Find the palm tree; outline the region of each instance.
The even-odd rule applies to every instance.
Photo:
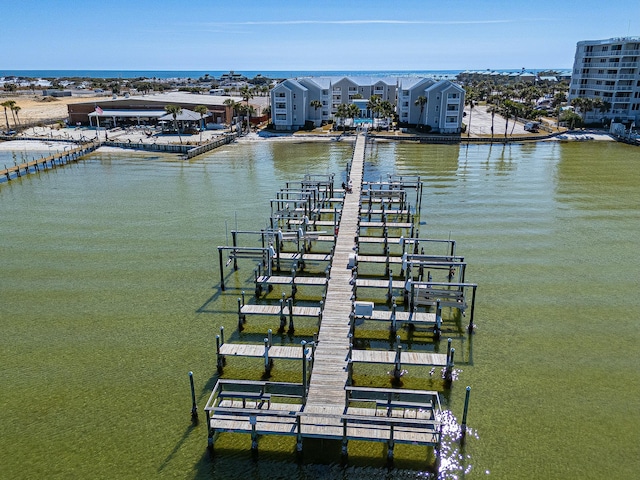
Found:
[[[475,94],[471,89],[467,89],[467,91],[465,97],[465,105],[469,105],[469,117],[467,129],[467,137],[471,136],[470,135],[471,123],[472,112],[475,106],[474,102],[476,98]]]
[[[247,126],[249,131],[251,130],[250,119],[251,117],[255,117],[257,112],[256,111],[255,107],[252,105],[246,105],[248,106],[244,106],[244,110],[247,116]]]
[[[378,116],[381,112],[381,101],[379,96],[374,94],[370,98],[367,104],[367,108],[371,111],[372,115],[372,127],[373,125],[373,120],[376,116],[376,113]]]
[[[10,103],[13,101],[6,101],[0,104],[3,108],[4,107],[5,118],[6,122],[7,130],[10,130],[10,127],[7,112],[7,108],[12,108],[13,105]]]
[[[165,111],[169,114],[171,114],[173,118],[174,127],[176,130],[179,136],[180,142],[182,145],[182,141],[181,137],[180,132],[177,125],[177,116],[181,114],[182,114],[182,110],[180,106],[172,104],[170,104],[165,106]]]
[[[492,105],[487,108],[487,110],[491,115],[491,136],[492,140],[494,136],[494,122],[495,114],[497,113],[498,109],[499,108],[494,105]]]
[[[322,107],[322,102],[319,100],[313,100],[310,102],[310,106],[314,108],[314,112],[316,117],[317,117],[317,110]],[[316,126],[318,126],[317,124]]]
[[[234,116],[235,117],[236,110],[238,105],[233,99],[229,98],[229,99],[224,100],[223,104],[227,107],[231,109],[232,115],[232,120]],[[229,122],[230,124],[233,122]]]
[[[586,123],[586,116],[588,112],[594,109],[594,100],[590,98],[578,97],[571,100],[571,105],[579,109],[583,123]]]
[[[592,107],[593,109],[598,111],[601,115],[603,115],[608,112],[611,108],[611,102],[603,100],[602,98],[596,98],[592,100]],[[600,122],[604,123],[604,117],[602,117]]]
[[[336,111],[336,116],[340,119],[341,117],[343,126],[343,132],[346,132],[346,125],[344,121],[345,118],[348,117],[349,113],[349,106],[346,104],[339,104]]]
[[[354,103],[352,103],[348,105],[347,113],[348,117],[352,119],[352,121],[354,124],[353,120],[360,115],[360,108]]]
[[[16,102],[12,100],[9,100],[8,102],[10,110],[11,110],[12,116],[14,122],[14,126],[17,125],[16,117],[15,112]]]
[[[201,122],[200,139],[200,143],[202,143],[202,132],[204,129],[204,124],[203,119],[205,114],[208,114],[208,109],[206,106],[202,105],[198,105],[194,108],[194,112],[198,113],[200,114]]]
[[[247,111],[246,111],[248,116],[250,115],[249,110],[249,100],[253,98],[254,96],[252,92],[250,87],[247,85],[243,85],[240,89],[240,93],[241,95],[243,100],[246,101]],[[250,118],[248,118],[247,121],[248,128],[250,128]]]
[[[379,103],[381,104],[379,105],[381,113],[384,118],[388,118],[392,116],[394,112],[395,108],[392,103],[386,100]]]
[[[17,120],[17,124],[20,125],[19,117],[18,114],[21,109],[21,107],[16,105],[17,106],[12,107],[12,111],[15,112],[15,116]]]
[[[511,115],[513,109],[511,103],[512,105],[512,100],[506,100],[500,104],[498,108],[498,113],[505,118],[505,130],[504,135],[506,141],[508,134],[508,130],[509,118]]]
[[[427,103],[427,99],[425,96],[421,95],[415,100],[414,105],[419,106],[420,108],[420,115],[419,120],[423,117],[422,116],[424,110]],[[419,121],[420,122],[416,123],[419,124],[421,122]]]

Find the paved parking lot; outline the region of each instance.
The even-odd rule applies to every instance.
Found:
[[[487,107],[483,105],[474,107],[473,112],[470,112],[468,105],[465,108],[466,117],[462,121],[469,127],[470,136],[491,136],[492,117],[487,111]],[[504,136],[506,123],[504,117],[496,114],[493,120],[494,136]],[[519,122],[514,125],[513,119],[509,119],[508,126],[508,135],[523,135],[529,133],[524,130],[524,124]]]

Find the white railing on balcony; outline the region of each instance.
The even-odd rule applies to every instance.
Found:
[[[617,76],[619,75],[611,74],[603,74],[591,73],[588,73],[580,75],[581,78],[586,79],[610,79],[614,80],[620,77]]]

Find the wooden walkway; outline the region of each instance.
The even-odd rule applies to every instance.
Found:
[[[342,424],[339,418],[345,411],[345,389],[348,379],[348,362],[350,338],[350,318],[353,298],[352,272],[348,267],[351,255],[355,254],[356,245],[355,240],[359,227],[360,199],[363,177],[365,149],[365,136],[357,136],[350,172],[352,184],[352,193],[345,195],[341,215],[325,302],[321,326],[318,336],[318,343],[308,391],[308,398],[301,421],[303,425],[307,422],[304,414],[326,414],[332,416],[326,418],[327,425],[342,429]]]
[[[323,214],[337,213],[334,238],[323,232],[314,232],[320,241],[335,241],[330,265],[323,277],[297,276],[294,268],[290,275],[263,275],[259,266],[255,273],[256,297],[272,285],[292,285],[292,297],[280,300],[280,305],[245,305],[244,296],[238,300],[239,330],[247,315],[279,315],[282,329],[288,316],[293,332],[293,316],[318,317],[320,328],[312,343],[302,342],[301,347],[273,346],[270,329],[262,345],[224,344],[223,332],[216,338],[218,368],[221,372],[226,358],[237,356],[263,358],[266,373],[270,371],[274,359],[299,360],[302,365],[302,384],[276,384],[272,382],[219,380],[206,405],[209,441],[211,448],[219,432],[244,432],[252,434],[252,449],[257,449],[258,437],[263,434],[296,436],[296,449],[301,452],[303,437],[342,441],[342,454],[347,454],[347,443],[353,439],[386,443],[388,458],[392,458],[395,443],[438,447],[441,436],[439,393],[427,391],[352,387],[351,382],[353,365],[362,363],[392,366],[394,378],[398,379],[404,374],[403,366],[440,366],[451,370],[454,355],[404,351],[398,336],[395,351],[355,350],[352,344],[356,320],[389,322],[392,332],[400,322],[436,328],[438,336],[442,317],[438,298],[436,313],[418,312],[414,306],[428,304],[432,295],[444,291],[438,284],[394,279],[389,271],[384,278],[358,278],[357,263],[401,265],[409,257],[389,256],[389,243],[395,243],[405,253],[405,245],[414,247],[414,225],[408,221],[388,221],[387,215],[400,214],[412,219],[404,192],[367,190],[368,208],[361,206],[366,136],[357,136],[349,174],[352,191],[341,198],[342,208],[339,212],[323,210]],[[412,309],[398,312],[394,303],[391,311],[374,310],[372,302],[355,302],[357,288],[386,288],[388,300],[392,300],[394,291],[400,291],[406,297],[406,289],[411,288]],[[296,287],[325,286],[323,299],[318,306],[293,306]],[[284,253],[276,246],[280,260],[322,262],[328,259],[328,254]],[[333,226],[334,222],[317,218],[286,217],[287,223],[303,226]],[[358,242],[384,245],[384,255],[358,255]],[[361,229],[383,229],[383,237],[358,236]],[[387,237],[390,229],[411,229],[410,237]],[[363,220],[363,215],[382,215],[382,221]],[[388,209],[384,206],[397,198],[401,206]],[[298,232],[280,232],[280,239],[288,239]],[[310,212],[311,208],[296,206],[296,213]],[[373,203],[383,202],[382,208],[373,208]],[[286,198],[282,204],[299,200]]]
[[[91,142],[66,151],[57,153],[17,165],[6,167],[0,171],[0,178],[4,177],[8,181],[20,176],[40,171],[42,169],[54,168],[60,166],[76,161],[83,156],[94,151],[100,145],[96,142]]]

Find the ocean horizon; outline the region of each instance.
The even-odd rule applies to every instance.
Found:
[[[124,78],[128,79],[141,77],[162,79],[177,78],[199,78],[208,74],[215,79],[230,71],[216,70],[98,70],[80,69],[78,70],[0,70],[0,77],[53,78]],[[250,78],[260,75],[273,79],[312,76],[364,76],[389,77],[431,76],[445,78],[453,77],[467,70],[461,69],[457,70],[285,70],[238,70],[234,72]],[[518,72],[522,69],[482,69],[503,72]],[[548,69],[526,69],[535,73]],[[556,68],[555,70],[568,70]]]

